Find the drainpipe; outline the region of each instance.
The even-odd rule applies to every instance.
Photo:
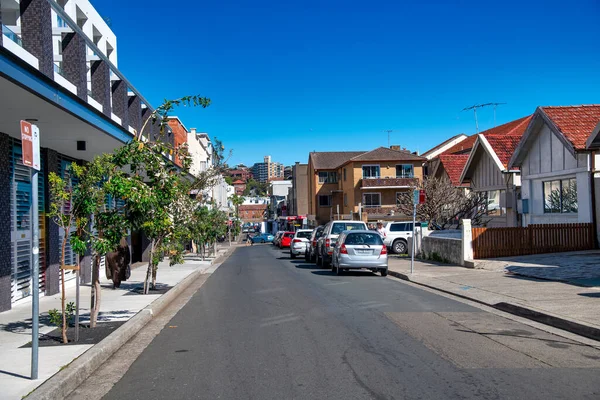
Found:
[[[596,170],[595,165],[595,152],[592,152],[588,154],[589,161],[588,165],[590,165],[590,177],[591,199],[591,209],[593,232],[594,244],[594,248],[598,248],[597,230],[596,209],[595,181],[594,176]]]

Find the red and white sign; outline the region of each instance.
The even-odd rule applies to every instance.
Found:
[[[40,157],[39,130],[37,126],[21,119],[20,123],[22,148],[22,161],[25,166],[31,167],[39,171],[40,169]]]

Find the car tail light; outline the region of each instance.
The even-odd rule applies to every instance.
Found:
[[[317,241],[315,240],[312,241],[312,246],[315,247],[316,247],[317,243]]]
[[[325,243],[326,247],[330,247],[331,243],[330,239],[326,239]]]
[[[345,245],[346,244],[342,244],[342,246],[340,248],[340,254],[348,254],[347,249]]]
[[[299,243],[302,241],[299,239],[294,239],[293,242],[295,243]]]
[[[381,253],[380,251],[380,255],[387,255],[387,248],[384,244],[382,247]]]

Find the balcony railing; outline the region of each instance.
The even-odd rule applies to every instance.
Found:
[[[378,215],[376,216],[381,216],[396,215],[400,214],[398,210],[396,205],[381,205],[377,206],[363,206],[363,213],[366,213],[371,216]]]
[[[22,41],[20,37],[6,26],[2,24],[2,34],[17,44],[22,47]]]
[[[362,179],[361,186],[363,188],[388,188],[404,188],[417,187],[419,184],[419,178],[369,178],[367,179]]]
[[[58,64],[54,63],[53,66],[54,64],[54,72],[55,72],[64,77],[64,74],[62,69]]]

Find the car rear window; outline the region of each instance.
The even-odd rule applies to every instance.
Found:
[[[364,223],[334,223],[331,232],[331,234],[339,234],[344,231],[347,230],[361,230],[366,229]]]
[[[344,242],[347,245],[382,245],[383,243],[381,237],[378,233],[351,233],[347,235],[347,236]]]
[[[284,236],[290,238],[294,236],[294,233],[290,233],[292,232],[288,233],[285,233]]]
[[[304,238],[309,239],[311,235],[312,232],[310,231],[305,231],[303,232],[297,232],[296,235],[297,238]]]

